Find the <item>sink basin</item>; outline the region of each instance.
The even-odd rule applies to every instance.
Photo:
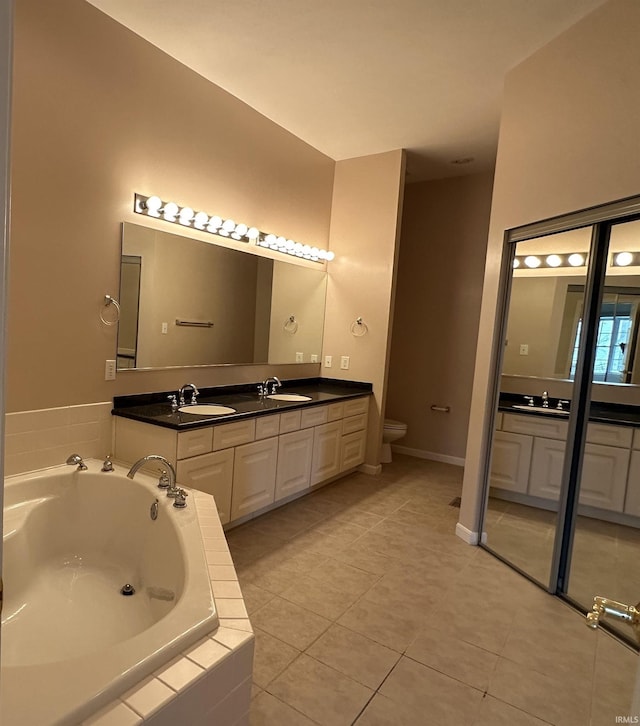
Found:
[[[194,404],[183,406],[178,409],[180,413],[184,413],[196,415],[202,415],[215,416],[235,413],[236,409],[226,406],[214,404]]]
[[[312,400],[310,396],[301,395],[301,394],[290,393],[290,394],[283,393],[281,394],[273,394],[267,395],[268,400],[269,399],[280,401],[297,402],[308,401]]]
[[[548,414],[569,415],[569,411],[564,409],[560,409],[548,407],[536,406],[530,406],[526,404],[515,404],[511,408],[526,411]]]

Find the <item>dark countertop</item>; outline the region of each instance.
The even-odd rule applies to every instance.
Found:
[[[603,402],[592,401],[590,406],[589,421],[608,424],[614,424],[624,426],[640,427],[640,406],[636,406]],[[499,401],[499,411],[505,413],[530,415],[556,419],[560,418],[568,420],[568,414],[554,412],[558,399],[554,398],[549,399],[550,413],[543,413],[521,408],[513,408],[514,404],[522,405],[527,403],[522,395],[501,393]],[[564,404],[565,411],[570,411],[570,406]],[[538,397],[536,397],[536,405],[541,405]]]
[[[236,413],[216,416],[191,414],[172,411],[167,396],[178,393],[173,391],[115,397],[112,414],[118,416],[177,430],[187,430],[236,421],[251,417],[289,411],[371,395],[372,391],[372,384],[359,382],[320,378],[284,380],[278,393],[296,393],[310,397],[311,401],[299,402],[278,401],[270,399],[260,399],[257,392],[258,383],[204,388],[199,388],[198,404],[218,404],[235,408]],[[190,400],[191,390],[186,392],[186,400]]]

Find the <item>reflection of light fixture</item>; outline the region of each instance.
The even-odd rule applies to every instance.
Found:
[[[579,253],[572,253],[568,258],[568,264],[574,267],[577,267],[585,265],[586,260],[585,256]]]
[[[514,258],[513,263],[513,268],[515,269],[519,267],[520,265],[520,261],[518,258]]]
[[[216,215],[211,216],[202,211],[195,213],[194,209],[186,206],[182,207],[173,202],[163,202],[160,197],[135,194],[134,201],[134,213],[156,218],[161,218],[169,222],[175,223],[198,230],[239,241],[252,242],[259,246],[268,248],[274,251],[303,258],[316,262],[332,261],[335,256],[333,252],[295,242],[283,236],[278,236],[261,232],[258,228],[249,226],[243,223],[236,224],[233,219],[224,219]]]
[[[541,262],[540,258],[533,255],[530,255],[524,258],[524,264],[529,268],[534,269],[540,266]]]
[[[547,256],[545,261],[547,265],[554,268],[559,267],[562,263],[562,258],[556,254],[552,254]]]
[[[552,254],[529,255],[518,255],[514,257],[512,265],[514,269],[518,269],[525,274],[526,268],[530,270],[549,268],[553,269],[571,267],[580,267],[586,265],[587,257],[586,253],[550,253]]]
[[[618,253],[614,256],[613,263],[614,266],[628,266],[632,264],[634,260],[634,253],[626,251]]]

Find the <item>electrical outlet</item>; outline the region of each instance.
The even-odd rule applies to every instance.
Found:
[[[296,362],[296,363],[300,363],[304,362],[304,356],[303,352],[296,352],[295,356]]]
[[[327,354],[324,358],[324,367],[329,368],[333,367],[332,366],[332,356]]]
[[[318,363],[319,361],[318,355],[316,354],[311,354],[310,358],[310,362],[313,363]]]
[[[350,365],[350,357],[348,356],[341,356],[340,367],[343,370],[348,370]]]
[[[519,354],[522,356],[527,356],[529,353],[529,349],[528,344],[520,344],[519,349]]]
[[[105,360],[105,380],[115,380],[116,376],[116,360]]]
[[[166,322],[162,322],[161,327],[161,334],[167,334],[168,332],[168,323]]]

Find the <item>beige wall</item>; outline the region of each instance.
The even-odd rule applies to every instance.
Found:
[[[637,30],[640,26],[640,4],[632,0],[611,0],[511,71],[506,79],[492,209],[470,420],[460,524],[471,532],[477,532],[486,427],[486,419],[500,258],[504,230],[513,227],[640,193],[640,145],[637,138],[640,125],[640,87],[637,81],[637,70],[640,66],[640,45],[637,41]]]
[[[328,247],[334,162],[220,89],[201,78],[81,0],[20,0],[16,8],[13,116],[12,225],[7,366],[7,412],[107,400],[115,394],[176,387],[188,379],[202,385],[260,379],[266,370],[283,376],[288,367],[201,368],[191,372],[119,373],[116,382],[104,382],[104,361],[116,357],[116,328],[103,327],[98,318],[104,294],[118,295],[121,221],[140,221],[132,212],[134,191],[155,195],[240,220],[313,245]],[[296,369],[294,375],[317,374],[318,365]]]
[[[275,262],[273,269],[273,281],[269,338],[269,361],[296,362],[296,353],[302,353],[304,362],[309,363],[313,354],[319,362],[322,348],[323,325],[326,297],[327,276],[324,272],[295,266],[285,262]],[[298,327],[293,333],[285,329],[285,324],[293,314]]]
[[[482,275],[491,202],[492,174],[480,174],[413,184],[406,186],[400,249],[396,303],[393,331],[386,416],[408,423],[408,435],[397,444],[416,450],[420,454],[460,458],[464,455],[482,285]],[[450,414],[432,412],[429,407],[433,404],[450,407]]]
[[[399,223],[402,211],[405,156],[402,150],[336,162],[330,238],[330,245],[337,258],[329,264],[323,355],[333,356],[333,368],[322,367],[322,375],[326,377],[366,381],[373,383],[374,397],[370,410],[366,465],[378,466],[381,437],[381,414],[385,404],[388,359],[399,232]],[[370,331],[364,337],[354,337],[350,331],[351,324],[361,316]],[[340,356],[350,356],[350,370],[340,370]]]

